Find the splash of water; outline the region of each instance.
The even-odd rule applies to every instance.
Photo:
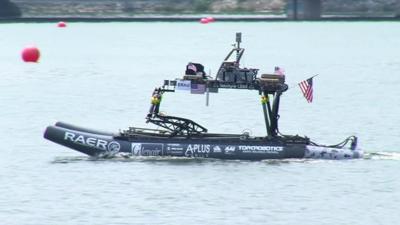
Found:
[[[400,152],[369,152],[371,153],[367,153],[364,155],[364,159],[369,160],[400,160]]]

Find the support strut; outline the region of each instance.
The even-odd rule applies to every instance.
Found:
[[[267,133],[268,136],[271,136],[270,124],[268,114],[269,114],[267,110],[266,104],[268,103],[269,105],[269,99],[268,95],[264,95],[261,97],[261,101],[263,110],[264,117]]]
[[[267,91],[263,91],[263,94],[261,98],[262,105],[265,123],[267,134],[269,137],[278,135],[278,122],[279,116],[278,112],[279,112],[280,97],[282,93],[282,92],[279,91],[274,94],[272,105],[271,105],[270,101],[269,94]]]

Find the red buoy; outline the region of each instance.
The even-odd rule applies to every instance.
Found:
[[[38,61],[40,56],[40,52],[38,48],[34,46],[27,46],[29,47],[25,47],[22,52],[22,57],[23,61],[28,62],[36,62]]]
[[[205,18],[210,22],[215,22],[215,18],[210,16]]]
[[[58,22],[58,25],[57,26],[61,28],[65,28],[66,27],[66,23],[62,21]]]
[[[206,18],[201,18],[200,21],[200,23],[205,24],[209,23],[210,21]]]

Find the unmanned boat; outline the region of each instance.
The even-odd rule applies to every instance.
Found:
[[[258,69],[240,67],[240,61],[245,50],[241,45],[241,33],[237,33],[235,46],[224,59],[214,79],[207,75],[204,71],[204,66],[198,63],[189,63],[186,67],[185,75],[181,78],[173,80],[165,80],[162,86],[155,89],[152,96],[150,109],[145,121],[156,125],[159,129],[132,127],[116,133],[105,132],[84,128],[61,122],[46,128],[44,137],[49,140],[93,157],[110,157],[121,155],[128,157],[138,156],[215,158],[220,159],[245,160],[282,159],[293,158],[332,159],[354,159],[363,157],[363,151],[357,147],[357,137],[351,136],[340,143],[335,145],[319,145],[308,138],[296,135],[282,135],[278,128],[280,97],[288,88],[283,74],[264,74],[258,75]],[[165,93],[180,90],[198,94],[204,94],[208,97],[209,93],[217,93],[219,89],[231,89],[257,91],[261,98],[261,103],[266,131],[266,136],[252,136],[247,132],[236,134],[209,133],[207,129],[199,124],[187,118],[165,115],[160,112],[162,98]]]

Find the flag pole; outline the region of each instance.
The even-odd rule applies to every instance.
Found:
[[[206,86],[206,106],[209,106],[209,83],[207,79]],[[211,69],[209,69],[209,75],[211,78]]]
[[[206,106],[209,106],[209,88],[207,84],[206,91]]]

